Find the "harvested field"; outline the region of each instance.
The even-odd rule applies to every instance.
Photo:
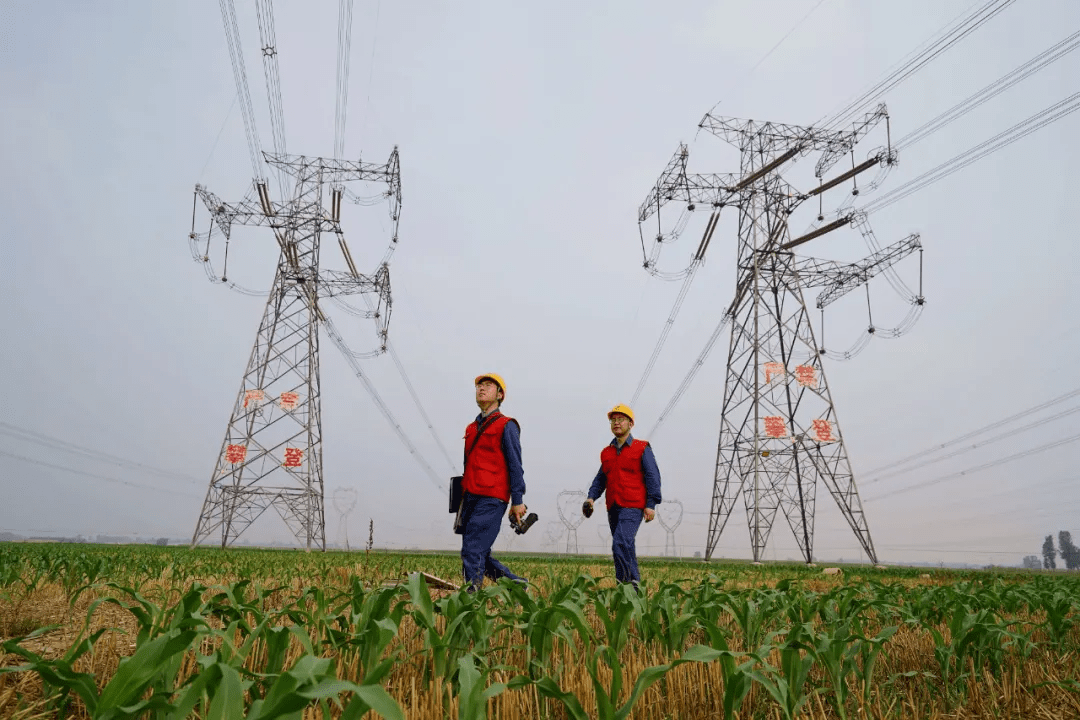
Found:
[[[355,553],[0,544],[0,637],[0,718],[181,718],[185,717],[312,718],[1080,718],[1080,577],[1060,574],[924,571],[845,566],[843,573],[825,574],[821,568],[643,560],[644,594],[612,582],[610,565],[600,558],[509,557],[506,563],[532,580],[530,588],[498,583],[474,594],[429,588],[420,571],[457,582],[459,565],[454,555]]]

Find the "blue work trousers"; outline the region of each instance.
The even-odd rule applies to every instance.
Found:
[[[640,577],[636,555],[636,534],[643,519],[643,510],[638,508],[628,508],[613,506],[608,512],[608,519],[612,537],[612,550],[615,568],[616,580],[620,582],[628,582],[637,587]]]
[[[491,556],[491,549],[499,533],[502,521],[508,509],[508,503],[497,498],[477,495],[465,492],[462,500],[464,529],[461,553],[465,583],[475,589],[482,585],[485,576],[494,580],[504,576],[515,580],[523,580]]]

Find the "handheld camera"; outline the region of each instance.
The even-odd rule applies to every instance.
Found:
[[[510,524],[511,526],[517,534],[521,535],[528,531],[528,529],[538,521],[538,514],[534,512],[529,514],[519,523],[514,515],[510,515]]]

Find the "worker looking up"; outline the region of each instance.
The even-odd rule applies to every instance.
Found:
[[[655,518],[655,506],[661,502],[661,477],[651,446],[647,441],[632,438],[631,432],[634,422],[633,411],[628,406],[620,404],[615,406],[608,414],[613,440],[600,453],[601,466],[592,483],[582,509],[586,517],[592,516],[594,500],[605,492],[616,578],[619,583],[632,583],[635,589],[639,588],[640,576],[637,561],[635,539],[642,520],[649,522]]]
[[[519,523],[527,510],[524,502],[525,484],[523,474],[519,426],[516,420],[502,414],[500,408],[506,393],[506,385],[501,376],[492,373],[475,377],[475,401],[481,412],[466,428],[460,523],[458,532],[463,535],[461,554],[464,578],[469,590],[474,591],[482,585],[485,576],[494,580],[504,576],[520,582],[526,582],[491,556],[491,549],[499,534],[502,517],[512,501],[509,513]]]

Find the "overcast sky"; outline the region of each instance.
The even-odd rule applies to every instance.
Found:
[[[816,0],[759,2],[356,3],[345,155],[381,162],[399,145],[404,199],[398,248],[391,265],[394,308],[389,334],[440,438],[458,464],[464,426],[476,415],[472,382],[478,372],[501,372],[509,386],[504,411],[520,419],[528,504],[542,519],[524,538],[504,530],[496,548],[540,549],[560,490],[587,490],[609,435],[605,412],[631,397],[680,287],[643,272],[636,211],[680,141],[691,144],[690,172],[735,172],[738,154],[695,127],[705,112],[808,125],[837,110],[973,4],[970,0],[914,0],[898,3]],[[201,182],[227,201],[238,201],[250,188],[251,168],[218,3],[7,1],[0,8],[0,204],[3,213],[0,310],[0,530],[29,534],[121,534],[186,538],[192,533],[265,302],[210,283],[188,252],[193,186]],[[921,232],[927,309],[912,332],[825,367],[858,483],[871,470],[1073,391],[1080,327],[1075,280],[1080,254],[1067,198],[1077,183],[1079,115],[1074,114],[871,216],[883,245]],[[870,531],[882,560],[1016,564],[1058,530],[1080,531],[1080,441],[915,489],[906,488],[1076,435],[1075,414],[957,456],[862,488]],[[371,517],[378,547],[458,548],[443,494],[409,455],[325,334],[321,344],[327,540],[340,541],[342,528],[331,497],[337,488],[355,488],[360,499],[347,520],[351,543],[364,542]],[[646,436],[734,293],[736,232],[733,212],[722,223],[638,406],[636,434],[653,441],[666,497],[684,504],[676,541],[687,556],[705,545],[728,337],[722,339],[683,401],[655,437]],[[894,140],[1080,28],[1080,5],[1072,0],[1020,0],[886,95]],[[337,4],[280,1],[274,5],[288,151],[328,157],[333,149]],[[1079,90],[1080,54],[1067,56],[903,153],[879,195]],[[408,434],[441,477],[454,474],[424,426],[389,356],[362,363]],[[229,280],[265,291],[272,279],[277,247],[267,230],[236,232],[229,256]],[[372,272],[389,239],[385,209],[349,207],[344,222],[360,271]],[[272,149],[254,3],[236,3],[261,144]],[[819,488],[815,555],[857,560],[859,547],[824,488]],[[862,290],[831,307],[825,321],[831,350],[849,346],[868,325]],[[846,228],[799,249],[805,254],[853,262],[868,253],[859,232]],[[908,309],[881,277],[871,284],[875,325],[894,326]],[[716,550],[721,557],[750,557],[746,518],[739,502]],[[685,267],[707,220],[700,211],[662,260],[666,270]],[[371,323],[329,309],[355,351],[374,346]],[[244,537],[256,543],[291,539],[279,517],[266,515]],[[798,557],[792,534],[780,518],[766,557]],[[582,548],[602,552],[607,539],[596,515],[577,530]],[[654,522],[638,534],[641,552],[662,553],[666,532]],[[816,202],[790,221],[795,235],[814,221]],[[996,432],[1080,405],[1076,397]],[[68,442],[65,450],[27,441],[24,430]],[[915,256],[896,266],[910,285],[919,279]],[[93,460],[74,446],[125,458],[127,465]],[[326,243],[325,266],[343,267],[335,242]]]

